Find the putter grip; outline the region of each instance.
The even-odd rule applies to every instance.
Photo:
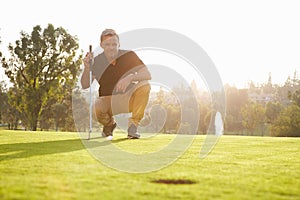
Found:
[[[92,71],[92,64],[93,62],[91,58],[89,61],[90,67],[90,71]],[[92,53],[92,45],[89,45],[89,52]]]

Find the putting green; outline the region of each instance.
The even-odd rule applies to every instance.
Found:
[[[147,173],[135,174],[123,172],[109,168],[94,158],[84,146],[77,133],[53,132],[38,132],[10,131],[0,130],[0,199],[110,199],[227,199],[300,199],[300,138],[247,137],[243,136],[222,136],[212,152],[204,159],[200,159],[199,155],[205,136],[196,136],[192,144],[184,154],[176,161],[160,170]],[[167,144],[176,136],[159,134],[152,138],[137,140],[121,140],[127,135],[117,132],[113,143],[116,147],[128,152],[139,153],[153,152]]]

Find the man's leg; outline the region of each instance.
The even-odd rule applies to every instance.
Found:
[[[131,113],[132,111],[132,116],[129,120],[128,129],[128,134],[134,136],[135,136],[135,133],[137,133],[137,128],[140,122],[144,115],[145,109],[148,103],[150,91],[151,88],[149,84],[147,84],[139,87],[134,91],[130,99],[129,105],[129,109]],[[139,135],[136,135],[136,137],[139,137]]]
[[[129,133],[133,133],[133,136],[137,138],[140,136],[138,135],[134,135],[137,131],[137,127],[144,115],[145,109],[148,103],[150,91],[151,88],[149,84],[145,84],[141,83],[143,84],[137,85],[136,89],[124,94],[118,95],[101,97],[96,101],[95,106],[96,115],[99,122],[104,126],[104,131],[108,126],[108,130],[111,126],[114,128],[116,124],[114,120],[113,116],[121,113],[125,113],[132,112],[132,116],[129,120],[128,128],[128,135],[130,135]]]
[[[97,119],[104,127],[103,126],[103,131],[102,135],[105,136],[112,136],[112,133],[114,129],[116,126],[112,113],[111,104],[111,96],[103,96],[105,97],[101,97],[96,100],[94,107]]]

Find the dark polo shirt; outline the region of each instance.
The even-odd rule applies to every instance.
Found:
[[[135,52],[126,50],[119,50],[118,56],[116,60],[116,65],[109,64],[108,60],[107,59],[104,54],[105,53],[102,53],[95,57],[94,61],[94,65],[92,67],[92,72],[96,79],[100,85],[99,90],[99,96],[109,96],[113,94],[113,91],[117,83],[122,77],[135,72],[145,66],[144,64],[136,54]]]

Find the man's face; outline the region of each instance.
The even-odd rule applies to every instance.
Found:
[[[102,41],[100,45],[103,48],[105,56],[106,56],[108,60],[113,60],[117,58],[119,47],[119,42],[117,36],[112,36],[106,35],[108,36],[104,36]]]

